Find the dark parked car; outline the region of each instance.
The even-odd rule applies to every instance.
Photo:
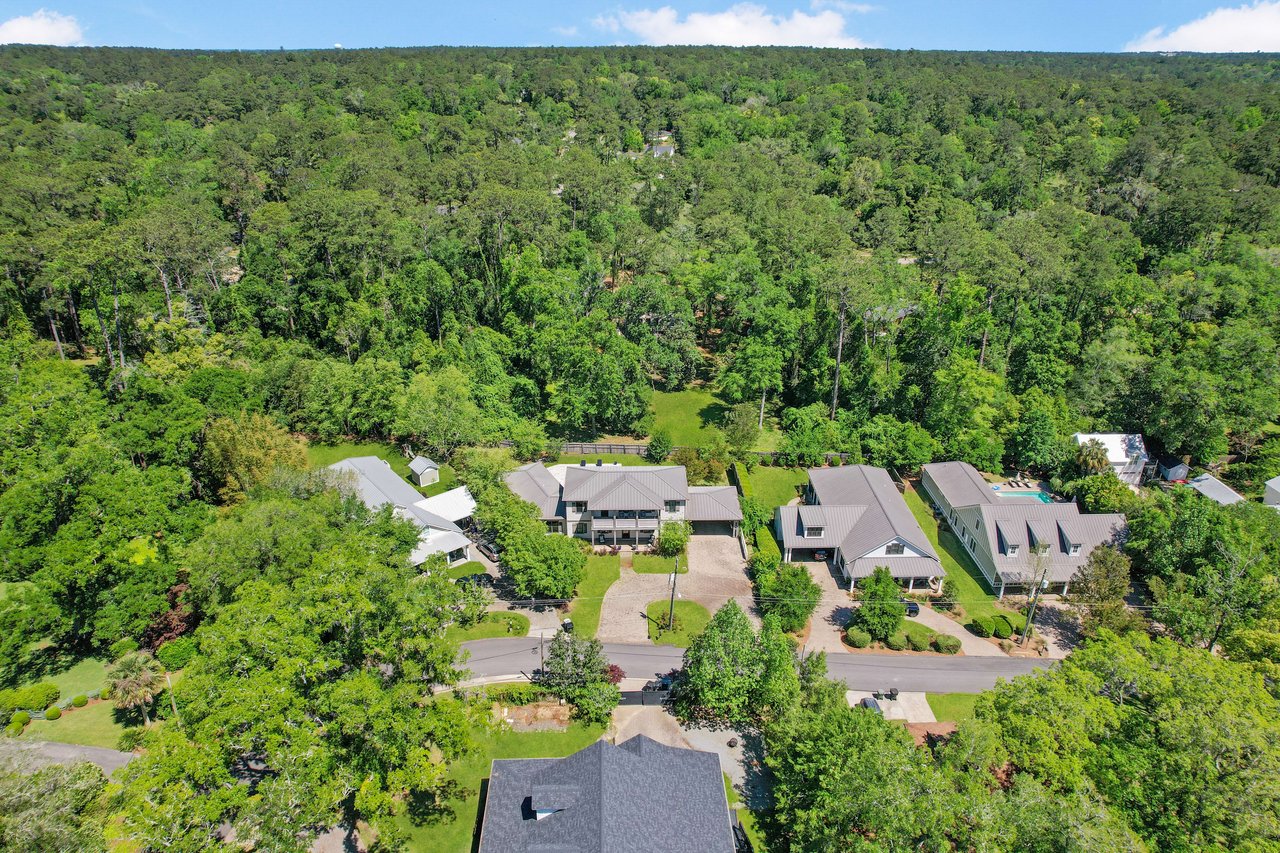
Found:
[[[499,561],[498,553],[494,547],[488,543],[484,541],[477,543],[477,548],[483,556],[495,563]]]
[[[859,701],[859,707],[872,711],[883,716],[883,712],[878,701],[871,697],[865,697]]]
[[[666,691],[671,689],[673,684],[673,678],[669,675],[663,675],[656,679],[648,681],[643,687],[643,691]]]
[[[920,609],[919,603],[913,600],[907,599],[902,599],[902,603],[906,606],[906,615],[909,617],[915,617],[919,615]]]

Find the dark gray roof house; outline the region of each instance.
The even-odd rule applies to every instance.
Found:
[[[850,581],[870,576],[876,567],[885,565],[896,579],[913,589],[918,581],[926,586],[936,584],[945,573],[936,552],[885,469],[862,465],[852,465],[832,468],[811,468],[803,506],[779,506],[775,511],[775,531],[782,544],[784,559],[791,560],[794,553],[819,550],[829,552],[836,565]]]
[[[1025,589],[1042,579],[1066,594],[1070,580],[1097,546],[1122,542],[1127,528],[1124,515],[1111,513],[1084,514],[1075,503],[1055,503],[1042,492],[1008,490],[986,482],[973,466],[960,460],[923,465],[921,479],[924,490],[1001,598],[1009,586]]]
[[[595,544],[640,545],[651,543],[663,521],[684,520],[691,523],[694,534],[720,533],[735,535],[742,516],[735,489],[730,486],[689,487],[684,466],[570,465],[545,466],[538,462],[519,467],[505,475],[505,483],[517,496],[534,505],[550,531],[583,538]]]
[[[716,754],[666,746],[640,734],[616,746],[601,740],[563,759],[494,759],[483,809],[479,853],[733,853],[735,845],[721,768]]]

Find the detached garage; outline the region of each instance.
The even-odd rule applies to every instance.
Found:
[[[689,487],[685,517],[690,522],[693,535],[720,535],[737,537],[742,516],[736,489],[730,486],[724,487]]]

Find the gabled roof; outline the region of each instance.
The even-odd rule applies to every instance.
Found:
[[[810,469],[809,474],[810,485],[821,506],[828,509],[835,506],[861,506],[865,508],[839,544],[847,559],[853,559],[896,539],[900,539],[938,562],[937,554],[905,502],[886,469],[863,465],[853,465],[834,468]]]
[[[1209,498],[1224,506],[1236,503],[1246,499],[1211,474],[1205,473],[1188,480],[1187,485]]]
[[[809,549],[838,547],[847,537],[867,508],[863,506],[824,506],[818,507],[806,506],[782,506],[777,508],[776,512],[784,548],[802,548]],[[805,537],[805,526],[820,526],[824,529],[821,537]],[[821,518],[822,523],[807,524],[803,514],[809,515],[810,519]],[[820,511],[805,513],[806,509]]]
[[[415,456],[410,462],[408,468],[415,474],[421,474],[428,470],[439,469],[438,463],[426,457],[420,456]]]
[[[1107,433],[1075,433],[1073,438],[1079,446],[1091,440],[1098,440],[1105,448],[1108,460],[1113,465],[1127,464],[1136,459],[1144,461],[1148,458],[1143,436],[1139,434]]]
[[[564,759],[498,759],[493,762],[487,792],[479,847],[480,853],[594,853],[635,853],[660,850],[675,853],[733,853],[735,846],[719,760],[713,753],[664,746],[641,734],[617,746],[601,740]]]
[[[419,500],[415,506],[426,511],[447,519],[456,523],[475,514],[476,503],[467,486],[463,485],[444,492],[435,496]]]
[[[688,488],[688,500],[684,517],[689,521],[742,521],[742,513],[736,489],[731,486],[702,487],[694,486]]]
[[[1047,571],[1048,580],[1057,583],[1069,580],[1086,560],[1090,552],[1097,546],[1120,541],[1125,529],[1125,517],[1120,514],[1081,514],[1075,503],[1044,504],[1034,500],[1026,503],[1000,499],[975,508],[979,516],[978,535],[985,536],[996,570],[1009,582],[1022,583],[1031,581],[1038,571]],[[1078,555],[1070,554],[1070,545],[1081,545]],[[1009,555],[1009,545],[1018,545],[1017,554]],[[1046,549],[1043,555],[1037,554],[1033,547],[1038,545]]]
[[[546,519],[562,517],[563,511],[560,505],[561,483],[540,463],[535,462],[521,466],[503,476],[504,480],[509,489],[520,498],[538,507],[540,518]]]
[[[996,499],[989,485],[971,464],[960,461],[948,461],[927,464],[922,467],[922,472],[927,473],[932,481],[942,493],[942,497],[954,508],[993,503]],[[1038,502],[1028,498],[1004,497],[1001,501],[1025,503]]]
[[[618,489],[627,489],[626,497],[646,500],[659,505],[666,501],[686,501],[688,487],[684,466],[589,466],[571,466],[566,469],[562,497],[565,502],[585,501],[594,509],[614,509],[643,508],[648,504],[622,504],[623,497],[611,498],[610,493]],[[620,505],[606,507],[603,502]]]
[[[430,527],[440,530],[461,533],[460,528],[450,520],[417,505],[422,499],[422,495],[407,482],[397,475],[386,461],[374,456],[346,458],[328,467],[337,472],[350,482],[363,503],[374,511],[387,504],[397,507],[403,517],[416,523],[421,527]]]

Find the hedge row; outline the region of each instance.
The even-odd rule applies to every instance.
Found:
[[[766,525],[758,528],[754,535],[755,539],[756,553],[761,558],[775,558],[781,562],[782,554],[775,540],[771,529]]]
[[[885,641],[885,646],[892,650],[902,650],[908,646],[915,651],[926,651],[931,648],[940,653],[951,655],[958,653],[961,647],[961,639],[948,635],[936,634],[929,641],[919,637],[900,633],[892,636]],[[855,625],[850,625],[845,631],[845,642],[855,648],[867,648],[873,641],[869,633]]]
[[[749,478],[743,470],[741,463],[734,462],[733,466],[734,474],[739,488],[740,494],[745,498],[750,498],[754,497],[754,490]]]

